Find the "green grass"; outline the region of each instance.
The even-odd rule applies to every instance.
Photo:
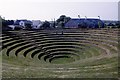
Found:
[[[89,29],[91,30],[87,30],[85,31],[92,35],[94,36],[90,38],[92,39],[95,38],[97,39],[97,36],[93,37],[95,36],[93,34],[97,33],[102,34],[100,33],[104,33],[104,36],[100,36],[98,40],[95,40],[94,43],[97,43],[103,47],[110,50],[111,54],[105,54],[105,50],[104,50],[101,48],[93,45],[93,43],[85,43],[83,40],[83,43],[80,37],[81,36],[87,36],[83,38],[87,40],[88,33],[84,35],[84,31],[78,30],[77,29],[75,33],[74,32],[70,32],[69,34],[66,32],[67,38],[70,39],[78,41],[78,40],[81,42],[74,42],[73,43],[77,44],[84,44],[85,46],[76,45],[79,47],[84,47],[84,51],[80,52],[81,49],[76,48],[73,50],[77,51],[74,53],[79,55],[80,56],[70,55],[67,56],[72,56],[69,58],[56,58],[51,61],[51,63],[49,63],[48,58],[46,62],[44,60],[44,56],[42,56],[41,60],[38,59],[38,55],[42,52],[37,53],[34,58],[31,58],[31,54],[36,50],[38,50],[39,49],[35,49],[31,51],[28,53],[26,59],[24,56],[23,58],[23,53],[30,48],[26,48],[20,51],[17,57],[15,56],[14,52],[22,46],[20,46],[10,51],[10,56],[7,56],[6,53],[7,49],[15,45],[20,44],[18,43],[17,43],[2,50],[2,54],[0,58],[1,62],[2,61],[2,65],[3,69],[2,76],[4,78],[117,78],[118,76],[118,56],[117,51],[112,48],[106,44],[114,45],[116,48],[117,44],[118,43],[110,42],[111,41],[107,42],[107,40],[115,41],[111,38],[113,37],[105,37],[107,35],[117,37],[116,34],[110,33],[117,31],[113,29],[110,31],[106,29],[96,30],[92,29],[94,30]],[[54,46],[54,43],[57,43],[56,40],[51,40],[55,38],[52,35],[52,38],[47,38],[48,35],[49,37],[51,36],[46,34],[44,39],[40,39],[40,40],[44,40],[40,42],[46,42],[45,44],[53,44],[52,46]],[[40,35],[44,35],[45,30],[37,32],[34,31],[30,34],[35,37],[37,37]],[[50,34],[55,34],[55,31],[53,30],[51,31],[46,31],[47,34],[47,32]],[[63,41],[65,40],[63,39],[67,39],[62,36],[63,40],[61,39],[63,42],[58,42],[61,43],[68,43]],[[30,33],[30,31],[22,31],[21,34],[24,33]],[[10,31],[13,33],[19,33],[19,31]],[[47,40],[48,41],[55,41],[55,42],[51,43],[47,43]],[[101,42],[101,41],[105,42],[104,46]],[[50,49],[46,51],[54,50],[54,48]],[[80,34],[78,35],[70,35],[70,34]],[[38,42],[36,42],[39,46],[40,41]],[[60,48],[58,48],[58,52],[60,52]],[[8,42],[4,44],[7,44],[11,42]],[[31,37],[31,39],[32,39],[34,40],[35,39]],[[107,33],[110,32],[109,34],[105,34],[106,33]],[[16,41],[14,40],[15,41],[10,41],[12,42]],[[44,48],[47,47],[46,45]],[[64,30],[67,31],[67,30],[68,29]],[[106,41],[103,40],[107,39],[106,40]],[[67,54],[65,54],[66,57]],[[72,36],[74,37],[69,37]],[[28,41],[31,42],[33,41]],[[72,41],[70,42],[71,43],[72,43]]]
[[[72,58],[60,58],[52,60],[51,64],[52,63],[55,64],[64,64],[73,62],[75,60]]]

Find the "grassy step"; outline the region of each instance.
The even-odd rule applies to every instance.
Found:
[[[2,38],[0,39],[5,40],[10,38],[14,38],[12,37],[11,37],[7,35],[8,36],[2,36]]]
[[[35,49],[37,49],[37,47],[35,46],[33,46],[27,50],[23,53],[24,57],[26,57],[28,53],[29,53]]]
[[[115,42],[117,43],[109,42],[104,40],[104,41],[99,39],[95,39],[87,38],[86,40],[94,42],[97,42],[105,45],[112,48],[112,49],[116,50],[117,48],[117,44],[119,43]]]
[[[102,46],[101,49],[102,47],[113,52],[114,53],[117,51],[112,48],[111,47],[111,46],[107,44],[108,45],[98,42],[96,42],[92,40],[91,41],[89,40],[85,40],[81,43],[87,43],[92,44],[90,43],[97,45]]]
[[[55,56],[50,58],[49,60],[50,64],[54,59],[63,58],[72,58],[70,56],[64,55],[57,55]],[[67,59],[63,59],[63,60],[58,63],[67,63],[65,61]],[[74,60],[69,60],[69,62],[72,62]],[[64,62],[63,62],[63,61],[64,61]]]
[[[6,48],[15,44],[18,43],[25,41],[26,40],[20,40],[22,39],[18,40],[11,41],[5,44],[2,44],[2,49]]]
[[[42,51],[42,50],[39,49],[39,50],[34,51],[31,55],[32,58],[34,58],[34,56]]]
[[[46,51],[47,50],[57,48],[75,48],[82,49],[80,46],[76,45],[63,45],[59,44],[61,45],[56,45],[52,44],[54,45],[43,47],[42,49]]]
[[[77,53],[69,51],[56,51],[56,52],[44,54],[47,56],[44,56],[44,60],[46,61],[47,59],[52,57],[56,55],[69,55],[74,56],[79,59],[79,55]],[[39,56],[39,58],[40,58],[40,57]]]
[[[9,47],[7,50],[7,54],[6,52],[7,56],[9,56],[10,51],[11,51],[16,48],[24,45],[30,43],[28,42],[21,42],[19,43],[18,43]]]
[[[27,44],[23,46],[20,47],[22,48],[17,49],[15,53],[16,56],[19,56],[17,55],[23,51],[21,50],[23,50],[32,46],[34,45],[32,44]]]
[[[35,58],[34,58],[37,53],[38,55],[41,51],[42,50],[37,48],[32,50],[28,53],[27,53],[25,57],[27,58],[34,59],[32,58],[37,59]],[[27,50],[23,53],[24,56],[24,54]],[[29,47],[28,51],[30,49]]]
[[[16,37],[14,38],[9,38],[6,40],[7,39],[3,40],[2,41],[3,44],[8,42],[11,41],[20,39],[22,38]]]
[[[9,51],[9,54],[10,56],[16,56],[17,57],[18,54],[15,52],[22,48],[22,47],[27,46],[29,47],[30,45],[34,45],[28,42],[27,43],[23,43],[24,45],[19,46]],[[23,56],[23,53],[21,53],[22,55],[21,56]],[[28,45],[29,45],[29,46]],[[16,54],[15,54],[16,53]],[[10,54],[11,54],[11,55]]]
[[[46,50],[46,52],[50,53],[58,51],[66,51],[77,52],[78,50],[77,49],[67,48],[54,48],[56,49]],[[79,49],[79,51],[80,51],[80,50]]]
[[[46,43],[42,44],[40,44],[40,46],[44,47],[42,48],[51,46],[56,45],[64,45],[62,46],[66,45],[77,46],[75,47],[80,46],[86,46],[79,43],[74,42],[76,43],[73,42],[69,42],[65,41],[67,42],[58,42],[48,43],[44,44]]]

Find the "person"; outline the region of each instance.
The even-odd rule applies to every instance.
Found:
[[[57,35],[57,30],[56,33]]]
[[[62,30],[62,34],[63,36],[63,32]]]

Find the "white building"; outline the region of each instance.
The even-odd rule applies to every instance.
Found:
[[[20,21],[19,24],[21,27],[22,25],[24,30],[25,27],[25,22],[24,21]]]
[[[12,30],[16,29],[15,28],[15,26],[13,25],[9,25],[7,26],[13,29]]]
[[[39,29],[42,24],[43,23],[39,20],[32,20],[32,23],[33,29]]]
[[[19,25],[24,26],[25,26],[25,22],[23,21],[21,21],[20,20]]]
[[[18,25],[22,27],[21,28],[25,29],[26,27],[26,25],[32,25],[32,22],[29,20],[15,20],[14,23],[14,25]]]

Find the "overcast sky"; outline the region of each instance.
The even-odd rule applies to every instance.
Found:
[[[47,20],[58,19],[60,15],[64,15],[68,16],[72,18],[78,18],[78,15],[80,15],[82,19],[83,18],[86,16],[89,18],[98,18],[99,15],[103,20],[118,20],[118,1],[120,0],[102,0],[104,1],[98,0],[85,0],[84,2],[79,0],[47,0],[15,0],[1,0],[0,3],[0,15],[6,19],[13,19],[13,20],[17,19],[21,19],[38,20],[43,20],[41,21]]]

